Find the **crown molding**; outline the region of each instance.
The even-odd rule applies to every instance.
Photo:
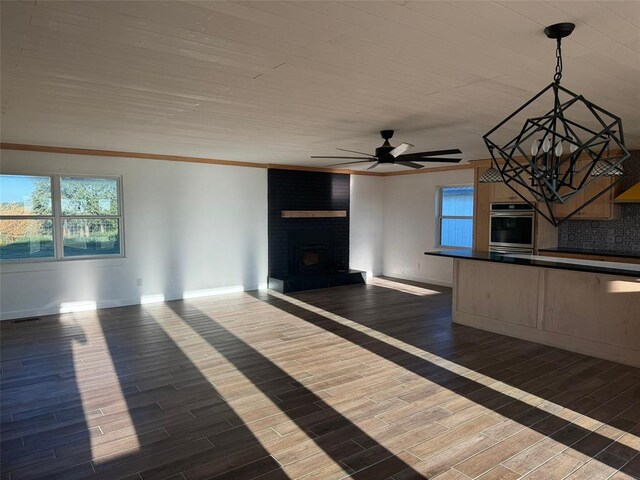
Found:
[[[197,163],[239,167],[269,169],[278,169],[321,172],[380,177],[432,173],[454,170],[471,169],[477,166],[476,162],[485,162],[489,160],[475,160],[468,163],[415,170],[391,172],[379,172],[306,166],[261,163],[198,157],[148,153],[124,151],[54,146],[44,145],[24,144],[1,142],[0,149],[9,150],[74,155],[97,156],[120,158],[130,158]]]
[[[132,158],[184,162],[200,163],[231,166],[255,168],[268,168],[268,164],[253,162],[247,162],[207,158],[184,156],[159,154],[108,150],[50,146],[26,144],[4,143],[0,143],[0,149],[12,150],[75,155],[98,156],[122,158]]]
[[[367,176],[384,176],[386,173],[368,171],[364,171],[345,169],[339,169],[324,167],[300,166],[295,165],[273,164],[266,164],[269,169],[295,170],[298,171],[311,171],[331,173],[347,174]]]
[[[447,171],[459,170],[472,169],[477,166],[469,163],[464,163],[455,165],[447,166],[418,169],[407,171],[403,171],[387,172],[380,174],[383,176],[396,176],[407,175],[420,174],[433,173]]]

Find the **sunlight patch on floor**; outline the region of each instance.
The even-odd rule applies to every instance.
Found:
[[[146,295],[142,295],[140,298],[140,304],[144,305],[156,303],[163,303],[165,300],[165,296],[162,294],[150,294]]]
[[[97,306],[95,301],[77,301],[75,302],[65,302],[61,303],[59,309],[59,313],[68,313],[97,310]]]
[[[595,430],[602,426],[602,422],[553,402],[468,368],[390,336],[338,315],[302,301],[296,298],[270,290],[269,294],[294,305],[331,320],[340,323],[394,347],[422,358],[429,362],[460,376],[476,382],[495,391],[543,411],[589,430]],[[636,435],[611,427],[605,431],[598,433],[614,441],[624,434],[626,445],[636,445],[640,440]],[[407,377],[424,378],[415,373],[407,371]],[[463,395],[456,394],[462,401],[466,400]],[[558,445],[563,446],[564,444],[550,440]],[[488,408],[484,407],[489,412],[493,411]],[[423,378],[429,384],[433,383]],[[444,391],[447,387],[441,387]],[[505,421],[510,418],[504,417]]]
[[[78,392],[85,418],[90,427],[97,410],[96,398],[93,390],[96,386],[96,372],[91,373],[96,367],[94,358],[85,375],[82,371],[83,356],[90,355],[95,348],[97,343],[107,343],[102,330],[98,328],[90,333],[94,343],[90,344],[78,342],[72,342],[72,349],[74,361],[77,365],[75,374]],[[110,404],[121,404],[126,406],[127,402],[117,377],[117,371],[109,355],[100,356],[99,375],[115,379],[110,385]],[[133,421],[125,408],[126,416],[124,416],[121,432],[127,432],[128,449],[118,452],[118,456],[127,455],[139,451],[140,446]],[[101,459],[104,442],[95,440],[104,440],[102,432],[99,428],[89,428],[88,433],[91,449],[91,461],[96,464],[112,460],[112,456]],[[96,424],[100,423],[100,417],[96,417]],[[94,341],[98,335],[98,342]]]
[[[164,310],[161,318],[155,316],[152,308],[147,309],[161,327],[204,378],[209,381],[233,412],[242,420],[243,428],[249,429],[265,450],[275,458],[280,450],[270,449],[270,440],[274,440],[271,434],[275,434],[276,443],[281,436],[276,427],[282,425],[286,430],[286,435],[300,438],[300,444],[313,439],[291,419],[239,369],[178,315],[174,313],[169,318]],[[265,418],[281,416],[274,428],[264,426],[265,416],[257,420],[249,415],[260,405],[264,405],[260,411],[271,410],[273,413]],[[321,449],[313,455],[315,459],[344,473],[348,473],[347,468],[335,461]],[[214,374],[199,366],[205,361],[209,363],[213,358],[216,362]],[[280,369],[285,371],[294,381],[296,373],[278,365]],[[297,465],[281,465],[287,475],[290,469],[297,469]],[[237,376],[237,381],[230,380],[230,376]],[[222,326],[218,325],[221,330],[226,331]],[[218,385],[216,379],[222,380]],[[229,331],[229,335],[235,335]]]
[[[224,287],[217,288],[184,291],[182,295],[182,299],[190,299],[210,296],[226,294],[231,293],[237,293],[244,292],[245,288],[241,285],[236,286]]]
[[[418,296],[425,296],[442,294],[439,291],[395,281],[390,280],[378,277],[372,277],[368,282],[369,284],[385,288],[387,288]]]

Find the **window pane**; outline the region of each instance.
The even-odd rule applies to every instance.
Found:
[[[63,219],[62,225],[63,231],[63,242],[64,256],[116,255],[120,254],[120,240],[119,221],[116,219]]]
[[[0,219],[0,259],[16,259],[54,257],[53,230],[53,221],[49,219],[44,220],[26,219]]]
[[[118,200],[118,183],[116,179],[85,178],[80,178],[62,177],[60,180],[62,215],[70,216],[75,215],[89,216],[96,215],[119,215]]]
[[[12,175],[1,174],[0,177],[0,215],[52,215],[52,205],[51,182],[50,177],[42,176]]]
[[[472,248],[473,223],[472,219],[453,219],[443,218],[441,222],[441,246],[464,247]]]
[[[442,216],[473,216],[473,187],[446,187],[442,188]]]

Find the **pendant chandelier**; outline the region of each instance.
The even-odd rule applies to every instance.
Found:
[[[545,35],[557,41],[556,56],[556,67],[553,82],[546,87],[482,137],[491,155],[491,167],[478,178],[481,183],[503,182],[555,226],[571,217],[615,186],[622,178],[621,164],[631,156],[625,147],[621,119],[560,85],[562,74],[561,40],[572,33],[575,25],[571,23],[560,23],[545,28]],[[552,206],[566,203],[574,198],[578,207],[568,215],[557,217]],[[551,106],[537,112],[547,112],[531,116],[529,112],[546,99]],[[533,200],[525,198],[523,188],[528,191]],[[598,181],[607,177],[607,182]]]

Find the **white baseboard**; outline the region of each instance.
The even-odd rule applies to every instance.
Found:
[[[392,277],[400,279],[419,282],[441,286],[446,287],[452,288],[453,284],[451,281],[446,281],[408,275],[396,272],[385,272],[381,275],[388,277]]]
[[[0,321],[60,314],[75,311],[94,310],[127,306],[149,303],[159,303],[165,301],[169,301],[202,297],[257,290],[266,289],[266,283],[243,286],[234,286],[220,287],[176,293],[168,293],[152,295],[145,295],[136,298],[109,300],[93,302],[64,302],[57,306],[51,306],[33,309],[7,312],[0,311]],[[78,303],[77,310],[73,309],[72,303]],[[66,303],[67,307],[65,312],[61,311]]]

